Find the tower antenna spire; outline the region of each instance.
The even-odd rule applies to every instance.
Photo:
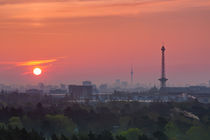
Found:
[[[161,67],[161,78],[159,79],[161,86],[161,88],[165,88],[166,86],[166,81],[169,79],[166,78],[165,65],[165,49],[166,51],[164,44],[161,49],[162,55],[162,59],[161,64],[162,62]]]
[[[131,77],[131,85],[133,85],[133,76],[134,72],[133,69],[133,65],[131,65],[131,73],[130,71]]]

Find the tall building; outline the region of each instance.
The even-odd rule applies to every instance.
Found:
[[[166,86],[166,81],[169,79],[166,78],[165,67],[165,50],[166,50],[164,46],[163,45],[161,49],[162,55],[162,60],[161,64],[162,62],[161,66],[162,64],[161,69],[161,78],[159,79],[160,83],[160,87],[163,88],[167,87]]]

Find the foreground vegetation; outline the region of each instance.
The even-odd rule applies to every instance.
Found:
[[[53,99],[52,97],[32,95],[25,95],[14,94],[10,95],[0,95],[0,140],[78,140],[210,140],[210,105],[202,104],[197,102],[175,103],[149,103],[127,102],[117,102],[90,104],[81,104],[69,103],[67,98],[59,99]]]

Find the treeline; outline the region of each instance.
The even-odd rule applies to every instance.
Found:
[[[112,133],[108,131],[104,131],[99,134],[97,134],[90,132],[87,134],[75,134],[70,137],[72,138],[69,138],[63,135],[60,135],[58,136],[54,134],[50,137],[47,138],[43,136],[43,134],[35,132],[34,130],[30,131],[27,131],[25,128],[21,129],[17,128],[13,128],[9,127],[10,128],[5,128],[1,127],[0,130],[0,140],[127,140],[126,136],[119,135],[113,136],[113,134]],[[151,140],[153,139],[149,139],[146,135],[139,134],[137,138],[139,140]],[[157,137],[158,140],[164,140],[167,138],[158,134]],[[133,137],[132,135],[129,136]]]
[[[172,140],[210,140],[210,104],[202,104],[197,102],[175,103],[150,103],[128,102],[115,102],[91,104],[83,104],[69,103],[67,98],[61,99],[52,99],[51,97],[39,96],[35,95],[35,97],[27,95],[27,96],[15,94],[16,95],[0,95],[0,121],[0,127],[6,129],[5,131],[12,129],[26,130],[29,133],[34,131],[42,137],[51,140],[52,136],[57,139],[66,138],[71,140],[74,135],[73,139],[86,140],[90,130],[96,139],[103,138],[99,137],[104,133],[103,129],[110,133],[113,139],[140,140],[138,139],[165,140],[165,139]],[[38,104],[37,100],[41,101]],[[33,102],[36,98],[36,102]]]
[[[23,128],[24,129],[14,128],[6,128],[8,129],[1,127],[0,130],[0,140],[47,140],[42,135],[34,131],[28,132],[29,131],[25,131],[27,130]]]

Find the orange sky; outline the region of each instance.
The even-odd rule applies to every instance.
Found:
[[[202,83],[210,80],[210,64],[209,60],[210,48],[210,0],[0,0],[0,83],[36,83],[42,81],[48,83],[77,83],[83,80],[91,80],[97,83],[101,83],[110,82],[116,79],[129,80],[130,65],[134,65],[135,82],[144,83],[158,84],[157,80],[160,76],[160,49],[163,41],[165,43],[167,51],[167,75],[170,85],[181,85],[184,83]],[[50,63],[42,64],[44,74],[39,77],[35,77],[30,73],[34,66],[18,66],[13,64],[24,62],[29,62],[35,60],[57,60]]]

